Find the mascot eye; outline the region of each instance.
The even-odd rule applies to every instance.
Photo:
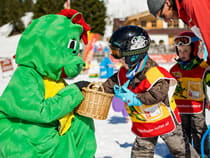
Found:
[[[77,41],[75,40],[70,39],[68,44],[68,48],[74,49],[75,50],[77,45]]]

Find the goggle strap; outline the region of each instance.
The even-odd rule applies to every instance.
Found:
[[[149,48],[150,47],[145,47],[145,48],[138,50],[122,51],[121,54],[121,56],[129,56],[136,55],[147,52]]]
[[[112,43],[119,47],[121,46],[121,44],[117,42],[114,42]]]

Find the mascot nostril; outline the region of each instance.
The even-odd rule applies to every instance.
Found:
[[[64,64],[64,72],[66,75],[67,76],[73,78],[77,76],[82,70],[82,69],[85,65],[84,61],[82,59],[80,56],[73,56],[65,66]]]
[[[75,77],[80,74],[85,63],[79,55],[80,38],[87,45],[87,32],[91,29],[85,21],[81,13],[72,9],[64,9],[59,13],[46,15],[32,21],[23,33],[18,44],[16,55],[16,62],[18,66],[13,75],[7,87],[0,98],[0,156],[2,152],[4,157],[22,157],[69,158],[83,158],[81,157],[93,158],[96,151],[95,129],[93,119],[79,115],[73,112],[84,98],[77,83],[67,85],[64,81],[64,77]]]

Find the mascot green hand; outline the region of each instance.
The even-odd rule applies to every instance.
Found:
[[[65,85],[62,76],[67,76],[72,78],[78,75],[81,71],[84,64],[82,58],[78,55],[79,51],[80,39],[87,43],[87,31],[91,29],[85,22],[82,15],[75,10],[71,9],[63,9],[60,13],[47,15],[34,20],[32,22],[23,33],[20,39],[16,53],[16,62],[18,66],[11,79],[0,98],[0,157],[3,158],[51,158],[93,158],[96,151],[96,142],[94,132],[94,124],[92,119],[74,113],[74,109],[79,105],[83,98],[83,96],[76,84]]]

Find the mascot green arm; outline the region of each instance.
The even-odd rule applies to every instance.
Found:
[[[0,111],[4,111],[9,117],[14,118],[18,118],[29,121],[39,123],[44,123],[51,122],[57,120],[65,115],[70,112],[74,110],[75,107],[79,105],[83,98],[82,94],[77,86],[73,84],[69,85],[62,89],[53,97],[47,98],[49,99],[44,99],[44,92],[45,94],[44,88],[43,79],[37,72],[30,68],[26,67],[19,66],[16,71],[8,86],[1,97],[0,107]]]

